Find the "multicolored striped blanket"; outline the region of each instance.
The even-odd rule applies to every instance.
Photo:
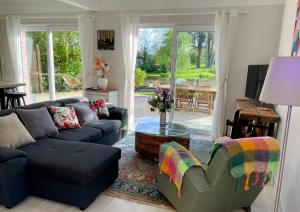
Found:
[[[222,145],[226,148],[228,152],[230,160],[230,167],[232,176],[237,179],[245,175],[245,190],[249,190],[249,180],[251,174],[255,173],[255,181],[251,184],[255,187],[258,183],[260,175],[263,175],[262,186],[264,186],[268,180],[272,177],[278,167],[280,154],[280,146],[277,140],[273,138],[269,137],[257,137],[237,139],[234,140],[228,137],[224,137],[217,140],[214,146],[212,156]]]
[[[193,156],[191,152],[181,145],[175,142],[168,142],[170,143],[165,143],[160,146],[159,165],[160,171],[166,174],[170,177],[170,182],[172,179],[174,183],[178,190],[178,195],[180,198],[180,193],[182,181],[184,175],[188,169],[194,166],[201,166],[200,162],[197,158]]]

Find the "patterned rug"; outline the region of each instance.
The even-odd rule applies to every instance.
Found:
[[[122,155],[119,164],[119,177],[115,182],[105,193],[111,196],[152,205],[166,207],[171,207],[167,200],[161,195],[157,189],[156,182],[156,176],[158,172],[158,162],[152,159],[145,158],[134,151],[134,136],[127,136],[115,145],[122,149]],[[191,139],[190,148],[191,150],[204,164],[208,162],[210,157],[210,151],[212,146],[212,142],[208,140],[198,139]]]

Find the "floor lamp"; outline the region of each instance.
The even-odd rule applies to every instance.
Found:
[[[263,102],[278,105],[284,105],[288,106],[288,108],[285,126],[284,136],[281,151],[280,163],[278,180],[276,193],[275,206],[274,211],[278,212],[279,208],[280,197],[283,177],[287,145],[291,114],[293,106],[300,106],[300,93],[299,95],[300,87],[300,57],[275,57],[277,58],[272,58],[267,74],[262,90],[259,100]]]

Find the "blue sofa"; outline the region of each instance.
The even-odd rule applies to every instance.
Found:
[[[37,142],[16,149],[0,147],[0,203],[9,208],[14,206],[23,200],[29,195],[33,195],[44,198],[76,206],[83,210],[88,207],[99,194],[111,185],[118,176],[118,161],[121,156],[121,149],[110,146],[121,139],[124,135],[124,128],[127,124],[128,117],[126,109],[113,107],[109,109],[110,115],[108,118],[93,122],[79,128],[60,131],[58,135],[37,140]],[[53,106],[61,106],[81,101],[78,99],[63,99],[63,100],[43,102],[22,107],[26,109],[30,109]],[[0,112],[0,116],[5,116],[15,111],[13,110],[5,110]]]

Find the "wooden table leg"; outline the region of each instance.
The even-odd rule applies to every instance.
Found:
[[[4,88],[0,88],[0,100],[1,110],[4,110],[5,108],[5,99],[4,92]]]
[[[267,135],[273,137],[274,135],[274,129],[275,123],[269,123],[268,131]]]

